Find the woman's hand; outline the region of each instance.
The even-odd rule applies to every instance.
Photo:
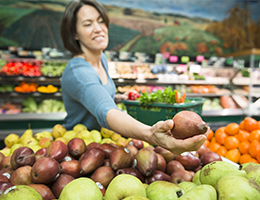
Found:
[[[197,135],[193,137],[184,140],[176,139],[171,135],[171,129],[173,128],[174,124],[173,120],[168,120],[164,121],[160,121],[155,124],[151,127],[151,131],[152,133],[150,138],[148,138],[149,142],[150,144],[160,146],[170,151],[175,154],[180,154],[184,152],[191,151],[197,151],[203,144],[206,140],[210,129],[209,127],[208,130],[205,134]]]

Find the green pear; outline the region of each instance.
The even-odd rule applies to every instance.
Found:
[[[33,145],[37,145],[38,144],[38,140],[34,139],[36,138],[30,137],[32,138],[26,138],[25,141],[24,139],[22,144],[25,146]]]
[[[89,141],[89,139],[93,140],[92,137],[91,132],[87,130],[83,130],[78,132],[77,132],[75,137],[83,139],[88,139]]]
[[[139,196],[129,196],[131,197],[127,197],[122,200],[150,200],[148,198]]]
[[[260,186],[254,181],[242,176],[232,175],[227,175],[225,176],[224,176],[218,180],[215,186],[215,188],[217,191],[218,195],[218,199],[225,200],[255,200],[260,199]]]
[[[83,124],[77,124],[73,127],[73,131],[78,132],[83,130],[87,130],[87,127]]]
[[[25,142],[26,144],[26,140],[30,139],[28,138],[33,138],[33,133],[32,129],[27,129],[22,135],[20,138],[20,143],[24,145]]]
[[[200,176],[200,180],[201,184],[208,184],[214,187],[218,180],[222,177],[228,175],[233,175],[246,176],[246,172],[244,170],[240,170],[237,166],[227,162],[221,161],[214,161],[206,165],[201,169]]]
[[[20,143],[16,143],[18,144],[14,144],[10,149],[10,154],[11,154],[18,148],[24,146]]]
[[[39,200],[43,200],[42,196],[33,188],[29,186],[25,185],[17,185],[9,188],[2,193],[0,197],[0,200],[17,200],[28,199]]]
[[[105,194],[105,200],[120,200],[129,196],[137,196],[146,197],[146,191],[144,186],[142,182],[136,177],[132,175],[128,174],[120,174],[116,176],[115,176],[112,180],[107,187]]]
[[[200,184],[202,185],[198,185],[190,190],[186,192],[181,196],[178,200],[211,200],[217,200],[217,193],[214,187],[210,185]]]
[[[148,199],[153,200],[159,200],[163,199],[172,200],[176,200],[185,193],[185,191],[182,187],[177,184],[171,182],[165,181],[155,181],[153,182],[147,186],[146,190],[147,196]]]
[[[75,138],[77,133],[75,131],[71,130],[70,131],[66,131],[63,136],[66,140],[67,138],[68,143],[71,139]]]
[[[197,186],[197,184],[193,182],[189,181],[184,181],[178,184],[186,191],[184,192],[186,192],[191,189]]]
[[[57,124],[53,127],[52,132],[52,136],[55,138],[62,137],[65,133],[67,131],[65,127],[64,126],[60,124]]]
[[[102,136],[100,132],[96,130],[92,130],[90,131],[93,141],[99,143],[100,143],[102,139]]]
[[[101,191],[93,180],[89,178],[85,177],[81,177],[73,180],[67,184],[65,186],[62,190],[59,197],[59,200],[85,200],[89,199],[98,200],[103,200],[103,196]]]
[[[39,141],[40,139],[45,138],[51,138],[53,141],[53,137],[51,132],[47,131],[41,131],[43,132],[36,133],[34,136],[35,139]]]
[[[247,174],[246,173],[246,177],[254,181],[260,185],[260,164],[254,163],[256,164],[250,164],[245,167],[244,166],[244,170],[245,170]]]
[[[242,166],[241,169],[244,170],[246,166],[247,167],[249,165],[260,165],[257,163],[253,163],[247,162],[249,163],[244,163],[240,166]]]
[[[200,179],[200,174],[201,170],[198,170],[194,175],[192,179],[192,182],[198,184],[196,185],[200,185],[201,184]]]

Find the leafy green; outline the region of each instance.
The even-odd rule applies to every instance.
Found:
[[[176,103],[175,100],[175,91],[170,88],[172,87],[166,87],[163,91],[161,90],[157,90],[156,92],[150,93],[142,93],[142,95],[135,101],[140,101],[140,103],[149,104],[151,104],[155,102],[162,103],[167,103],[172,104]],[[179,98],[181,94],[179,90],[177,90],[179,96]]]

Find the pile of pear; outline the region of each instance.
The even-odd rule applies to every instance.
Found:
[[[127,138],[123,137],[115,132],[102,127],[100,130],[88,130],[86,126],[82,124],[78,124],[74,126],[72,130],[67,130],[64,126],[60,124],[56,124],[52,129],[52,131],[45,131],[34,133],[32,129],[28,128],[20,137],[18,134],[11,133],[5,137],[4,142],[6,147],[0,151],[2,153],[6,156],[11,155],[16,148],[23,146],[29,147],[34,150],[34,152],[42,148],[48,147],[53,141],[59,140],[66,144],[73,138],[79,138],[83,139],[86,145],[87,145],[93,142],[100,143],[100,144],[107,143],[111,143],[115,144],[119,146],[126,146],[131,139],[132,138]],[[149,146],[148,142],[143,141],[145,146]]]
[[[81,200],[88,198],[98,200],[143,200],[156,200],[160,199],[175,200],[186,200],[190,199],[197,200],[225,200],[242,199],[253,200],[260,199],[260,164],[250,163],[240,165],[230,162],[223,161],[221,157],[204,146],[195,152],[186,152],[180,155],[176,155],[160,146],[153,146],[143,141],[130,138],[125,138],[114,132],[104,128],[99,131],[95,130],[90,131],[82,124],[76,125],[73,129],[68,131],[61,125],[57,123],[50,132],[46,131],[34,134],[31,129],[26,130],[21,136],[10,134],[5,138],[6,147],[0,151],[0,199],[24,199],[49,200],[53,199],[66,200],[76,199]]]

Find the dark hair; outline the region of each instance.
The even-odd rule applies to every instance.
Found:
[[[109,27],[109,19],[106,10],[98,1],[94,0],[76,0],[72,1],[67,5],[62,17],[61,25],[60,30],[63,43],[64,47],[68,50],[74,55],[78,55],[82,53],[84,53],[83,52],[80,47],[78,41],[75,40],[76,30],[77,14],[81,7],[85,5],[89,5],[94,7],[98,11],[105,23],[108,29]]]

